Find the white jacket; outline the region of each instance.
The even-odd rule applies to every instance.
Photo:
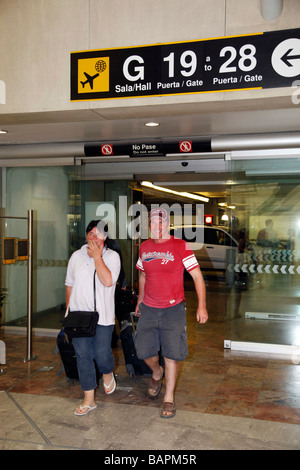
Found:
[[[66,274],[65,285],[72,287],[69,305],[70,310],[90,311],[94,310],[93,279],[95,268],[94,259],[89,256],[87,252],[87,244],[72,254],[69,261]],[[99,314],[99,324],[106,326],[111,325],[115,323],[115,308],[114,297],[116,284],[120,271],[121,264],[119,254],[108,248],[104,247],[103,252],[103,261],[111,272],[113,283],[112,287],[105,287],[100,281],[96,273],[96,308]]]

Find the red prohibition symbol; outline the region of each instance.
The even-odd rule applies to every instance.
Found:
[[[108,144],[103,144],[105,145],[101,145],[101,151],[102,155],[112,155],[113,153],[113,149],[112,145]]]
[[[192,151],[192,142],[190,141],[181,141],[179,142],[179,146],[180,152],[182,152],[187,153]]]

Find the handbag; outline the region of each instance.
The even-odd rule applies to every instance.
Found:
[[[95,269],[93,282],[94,294],[94,311],[71,311],[69,310],[68,314],[65,318],[62,323],[63,329],[69,340],[73,338],[80,337],[91,337],[95,335],[98,322],[99,318],[99,314],[96,309],[96,298],[95,281],[96,271]]]

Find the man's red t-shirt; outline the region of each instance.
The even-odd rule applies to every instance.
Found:
[[[183,240],[171,236],[171,238],[157,244],[152,238],[142,243],[140,249],[140,255],[136,265],[137,269],[145,273],[146,277],[143,302],[149,306],[157,308],[166,308],[178,304],[184,300],[184,288],[183,277],[184,269],[191,271],[199,266],[196,258],[188,243]]]

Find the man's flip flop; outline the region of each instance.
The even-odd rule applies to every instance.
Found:
[[[86,408],[88,410],[84,412],[77,412],[75,409],[74,414],[78,416],[82,416],[87,414],[91,411],[95,409],[98,406],[96,405],[92,406],[92,407],[87,405],[83,406],[84,405],[80,405],[79,408],[81,410]]]
[[[113,373],[112,379],[109,385],[106,385],[103,380],[103,384],[104,388],[106,394],[111,394],[115,391],[116,387],[116,383],[115,378]],[[109,390],[112,385],[113,383],[113,388],[110,390]]]
[[[175,416],[176,412],[176,408],[175,403],[168,402],[164,402],[162,408],[160,416],[163,418],[171,418]],[[170,413],[168,414],[163,414],[165,413]]]

